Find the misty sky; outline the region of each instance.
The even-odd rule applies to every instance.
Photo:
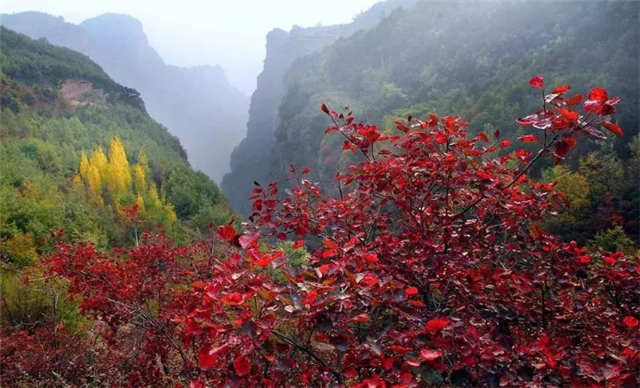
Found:
[[[123,0],[102,1],[98,0],[66,1],[42,0],[38,1],[0,0],[0,13],[12,13],[30,10],[44,12],[64,17],[66,21],[76,24],[107,12],[128,14],[140,20],[150,43],[169,64],[184,66],[208,64],[219,64],[224,67],[230,82],[249,95],[255,87],[255,78],[261,70],[265,54],[265,36],[272,28],[280,28],[289,31],[293,25],[308,27],[318,24],[329,25],[350,22],[355,15],[368,9],[377,0],[301,0],[297,1],[285,0],[274,1],[268,0],[211,0],[205,1]]]

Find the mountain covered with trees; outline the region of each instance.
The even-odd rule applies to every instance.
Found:
[[[245,387],[329,388],[506,387],[637,387],[640,383],[640,294],[639,204],[640,2],[402,2],[386,1],[359,16],[349,25],[273,31],[267,36],[267,59],[251,103],[247,136],[232,154],[231,172],[221,183],[231,202],[248,217],[248,222],[237,222],[219,189],[208,176],[191,168],[178,138],[150,117],[144,94],[116,82],[87,55],[92,27],[101,32],[98,46],[129,50],[127,56],[153,61],[139,26],[129,18],[112,15],[75,26],[35,13],[34,30],[60,30],[81,53],[0,27],[0,311],[0,386],[18,387],[240,388]],[[116,71],[122,63],[119,58],[102,58]]]
[[[45,39],[52,44],[69,48],[87,55],[118,83],[138,90],[144,100],[150,115],[165,126],[180,139],[188,153],[191,164],[219,183],[229,168],[230,151],[244,138],[249,100],[245,95],[230,85],[221,66],[202,66],[187,68],[168,65],[150,45],[139,21],[127,15],[107,14],[87,20],[77,25],[65,22],[63,18],[36,12],[25,12],[11,15],[2,15],[2,24],[9,28],[27,35],[34,39]]]
[[[130,226],[122,218],[123,210],[137,204],[144,226],[138,228],[140,233],[161,226],[177,241],[190,241],[197,231],[206,232],[210,222],[227,222],[231,213],[217,186],[203,173],[194,171],[189,165],[186,154],[179,141],[147,114],[143,100],[136,90],[117,84],[87,57],[71,50],[32,40],[23,35],[2,27],[0,60],[2,83],[2,119],[0,126],[2,162],[0,175],[2,248],[5,260],[27,264],[32,263],[47,248],[38,242],[50,237],[51,230],[58,228],[65,231],[67,240],[89,241],[101,248],[130,245],[133,241]]]
[[[376,4],[370,9],[356,16],[351,24],[331,26],[321,26],[306,28],[294,27],[289,33],[277,28],[267,35],[266,54],[263,70],[257,79],[257,90],[252,94],[246,138],[233,150],[231,157],[231,172],[224,177],[221,187],[235,210],[248,215],[251,210],[251,204],[245,199],[251,194],[253,179],[266,180],[270,175],[270,164],[275,144],[274,134],[280,120],[278,111],[285,93],[284,75],[294,61],[329,46],[338,40],[372,28],[398,7],[411,7],[415,1],[387,1]]]
[[[599,161],[599,169],[616,168],[623,183],[612,190],[595,189],[581,194],[591,199],[580,212],[577,230],[567,236],[584,242],[601,228],[611,227],[614,221],[603,221],[597,227],[588,222],[603,204],[602,197],[610,194],[608,214],[619,214],[629,236],[638,236],[638,194],[635,168],[632,163],[635,151],[630,148],[638,134],[639,66],[638,4],[631,2],[591,2],[586,5],[570,2],[543,7],[531,2],[419,2],[412,6],[397,8],[369,30],[343,38],[296,60],[284,71],[281,82],[278,74],[268,79],[281,87],[282,100],[269,102],[278,110],[257,111],[260,84],[252,102],[250,122],[260,122],[263,137],[258,144],[272,148],[262,151],[263,158],[260,163],[239,167],[243,160],[251,160],[257,152],[242,152],[243,145],[251,142],[251,125],[247,136],[232,158],[232,172],[223,182],[223,192],[232,199],[235,208],[249,215],[248,202],[241,203],[239,186],[232,186],[230,182],[285,182],[292,166],[310,166],[314,172],[310,179],[331,185],[337,170],[342,171],[351,161],[339,151],[344,139],[338,134],[325,135],[323,129],[330,123],[318,107],[323,102],[336,109],[346,106],[371,123],[394,127],[393,120],[424,116],[430,112],[462,114],[476,131],[499,128],[508,137],[515,138],[526,133],[513,119],[518,113],[531,107],[535,100],[525,94],[528,86],[521,81],[528,74],[542,73],[557,83],[569,83],[581,93],[595,84],[608,84],[617,95],[624,95],[629,104],[616,113],[616,118],[627,131],[622,139],[610,139],[611,147],[587,141],[569,163],[575,173],[591,152],[609,155]],[[611,160],[617,167],[605,167],[602,160]],[[536,176],[551,164],[536,167]],[[607,175],[593,172],[594,177]],[[251,188],[245,185],[243,195]],[[268,77],[266,65],[263,79]]]

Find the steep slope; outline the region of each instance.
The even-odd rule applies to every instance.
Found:
[[[183,241],[191,237],[189,230],[207,230],[208,222],[225,223],[230,217],[229,209],[217,186],[205,174],[191,170],[180,142],[162,126],[150,118],[137,91],[117,84],[87,57],[71,50],[36,41],[0,26],[0,77],[2,84],[2,120],[0,124],[0,215],[0,242],[5,260],[16,261],[27,264],[48,247],[41,239],[48,239],[52,230],[59,227],[65,230],[67,239],[95,242],[99,247],[132,244],[140,232],[162,226],[174,240]],[[132,225],[122,218],[124,209],[137,204],[141,223],[134,226],[136,234],[132,237]]]
[[[231,172],[224,177],[221,187],[235,210],[248,215],[251,210],[251,205],[246,199],[250,194],[254,180],[265,181],[270,179],[269,164],[275,140],[273,135],[279,121],[278,108],[284,95],[283,75],[295,60],[322,49],[343,38],[372,28],[396,8],[413,6],[414,1],[395,1],[391,0],[375,4],[372,8],[356,17],[352,23],[343,25],[306,28],[295,27],[288,33],[277,28],[268,34],[266,46],[267,52],[263,70],[258,78],[256,91],[252,94],[246,138],[233,150],[231,157]]]
[[[340,40],[325,49],[294,62],[284,77],[284,95],[281,101],[268,175],[269,180],[285,181],[291,164],[312,167],[310,179],[330,184],[335,174],[352,156],[341,152],[342,139],[339,134],[323,135],[330,121],[318,108],[322,102],[337,110],[349,104],[359,119],[393,128],[392,120],[425,116],[432,111],[440,115],[460,114],[471,123],[472,131],[500,129],[503,135],[515,140],[526,131],[515,123],[514,118],[540,108],[539,99],[525,82],[534,74],[544,74],[548,84],[571,84],[575,93],[585,94],[594,85],[606,85],[612,95],[621,96],[624,101],[613,118],[625,129],[625,137],[610,139],[616,152],[609,157],[621,166],[624,160],[632,166],[630,142],[639,132],[640,75],[640,4],[635,2],[565,2],[542,8],[536,2],[420,2],[412,9],[393,12],[371,31]],[[617,222],[626,224],[629,236],[638,236],[637,223],[633,223],[633,203],[637,204],[638,186],[629,177],[618,193],[610,193],[609,219],[596,225],[585,215],[598,213],[600,193],[580,216],[583,220],[582,242]],[[594,146],[594,142],[585,140],[569,162],[575,171]],[[633,169],[620,167],[617,171],[622,180]],[[537,174],[551,162],[531,172]]]
[[[168,127],[171,132],[180,138],[188,153],[191,164],[219,182],[228,170],[231,150],[244,136],[249,101],[245,95],[229,84],[221,66],[202,66],[191,68],[184,68],[168,65],[149,44],[141,23],[137,20],[126,15],[107,14],[85,21],[78,26],[66,22],[61,18],[34,12],[26,12],[18,14],[2,16],[2,23],[7,27],[37,39],[44,38],[53,44],[70,48],[86,54],[102,67],[117,82],[139,90],[152,117]]]

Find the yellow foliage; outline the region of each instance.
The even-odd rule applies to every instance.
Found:
[[[105,171],[107,167],[106,157],[100,148],[98,148],[89,160],[83,151],[81,155],[80,168],[80,175],[83,179],[86,185],[87,191],[87,197],[88,201],[94,204],[103,205],[102,194],[102,179],[100,170]],[[75,183],[75,177],[74,179],[74,185]]]
[[[177,216],[174,209],[173,205],[171,203],[167,203],[166,208],[168,222],[172,224],[176,222],[177,222]]]
[[[110,141],[108,172],[107,187],[110,192],[115,198],[119,194],[126,192],[130,187],[132,178],[124,147],[119,137],[115,137]]]
[[[3,313],[0,317],[0,322],[4,325],[10,325],[15,326],[29,324],[33,325],[44,319],[50,310],[50,301],[45,293],[39,291],[37,287],[23,281],[23,275],[19,272],[12,272],[1,270],[2,272],[0,278],[0,289],[2,293],[2,299],[1,306]]]
[[[590,197],[590,181],[581,174],[571,172],[568,166],[564,165],[559,165],[552,168],[549,172],[545,172],[544,177],[546,181],[557,181],[556,189],[564,193],[571,207],[576,208],[587,206],[589,205]]]
[[[145,171],[148,167],[148,160],[144,151],[140,151],[139,155],[138,156],[138,163],[136,164],[140,165]]]
[[[149,206],[149,207],[154,209],[159,210],[162,208],[162,202],[159,197],[155,184],[153,182],[149,185],[149,189],[147,195]]]
[[[88,159],[85,153],[83,151],[81,154],[80,169],[79,173],[82,178],[87,179],[89,167],[90,164]]]
[[[146,176],[144,168],[139,164],[137,164],[134,168],[134,186],[136,191],[140,196],[140,194],[145,192],[147,188],[146,180]]]
[[[142,214],[146,213],[145,212],[145,203],[143,197],[139,194],[138,194],[136,199],[136,203],[138,206],[139,212]]]
[[[39,258],[36,250],[35,241],[32,232],[26,232],[28,233],[14,235],[14,236],[2,244],[2,251],[9,256],[19,264],[22,265],[28,265],[34,263]]]
[[[91,165],[89,169],[87,180],[87,184],[89,195],[89,199],[93,202],[102,206],[103,202],[101,195],[102,191],[102,184],[99,171],[95,166]]]
[[[77,175],[74,175],[72,182],[75,187],[81,187],[82,183],[82,179],[81,179],[80,175],[76,174]]]
[[[94,150],[89,162],[92,166],[96,167],[102,179],[104,180],[107,171],[108,163],[107,159],[101,147]]]

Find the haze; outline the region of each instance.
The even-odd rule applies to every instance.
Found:
[[[0,13],[10,13],[28,11],[38,11],[64,17],[66,21],[77,24],[87,19],[106,13],[123,13],[140,19],[150,43],[169,65],[192,66],[206,64],[219,64],[224,68],[228,78],[232,84],[248,95],[255,89],[257,76],[261,70],[265,54],[265,36],[272,28],[279,28],[289,31],[293,25],[308,27],[318,24],[329,25],[350,22],[354,16],[368,9],[376,0],[342,1],[188,1],[8,1],[0,2]]]

